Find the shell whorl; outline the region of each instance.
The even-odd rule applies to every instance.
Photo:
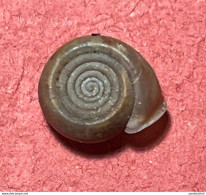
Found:
[[[106,120],[111,117],[111,110],[118,110],[122,103],[124,94],[127,93],[127,88],[125,88],[124,80],[123,76],[127,75],[124,69],[116,59],[111,57],[104,53],[98,52],[88,52],[86,53],[82,53],[76,56],[73,56],[68,63],[64,66],[59,74],[58,79],[56,83],[57,88],[57,92],[62,104],[65,108],[73,121],[90,124],[100,122]]]

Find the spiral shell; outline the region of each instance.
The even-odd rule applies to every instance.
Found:
[[[45,66],[39,84],[39,100],[44,114],[48,122],[60,133],[64,136],[73,140],[81,142],[91,143],[104,141],[124,131],[128,133],[135,133],[150,125],[161,117],[165,111],[166,107],[161,94],[160,86],[152,69],[142,56],[129,46],[122,42],[113,38],[101,36],[85,36],[73,40],[58,49]]]

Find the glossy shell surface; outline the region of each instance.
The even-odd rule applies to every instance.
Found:
[[[135,133],[145,128],[153,123],[161,117],[166,110],[166,105],[164,102],[159,84],[154,72],[150,66],[140,54],[128,45],[119,40],[109,37],[97,35],[98,36],[88,36],[77,38],[67,43],[57,50],[45,66],[40,79],[39,86],[39,101],[45,117],[51,126],[61,134],[66,137],[75,141],[87,143],[95,143],[107,140],[119,134],[124,131],[128,133]]]

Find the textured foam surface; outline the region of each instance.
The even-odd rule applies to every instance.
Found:
[[[42,0],[22,1],[0,0],[0,143],[0,191],[206,191],[206,67],[205,63],[206,53],[205,41],[206,29],[206,4],[204,0],[169,0],[141,0],[137,1],[101,0],[81,0],[60,1]],[[106,143],[95,145],[83,145],[66,140],[52,130],[43,117],[38,101],[37,87],[41,72],[45,64],[54,51],[64,43],[76,37],[92,33],[99,33],[117,38],[129,44],[139,51],[148,61],[156,72],[168,105],[168,113],[154,125],[142,132],[135,135],[122,135]]]

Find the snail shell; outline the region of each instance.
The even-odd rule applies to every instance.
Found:
[[[64,136],[78,142],[93,143],[105,141],[119,134],[124,131],[130,134],[135,133],[147,127],[159,119],[166,112],[166,105],[163,99],[159,83],[152,68],[142,56],[130,46],[114,38],[97,35],[98,36],[88,36],[77,38],[69,42],[56,51],[45,66],[40,79],[39,86],[39,101],[46,119],[54,129]]]

